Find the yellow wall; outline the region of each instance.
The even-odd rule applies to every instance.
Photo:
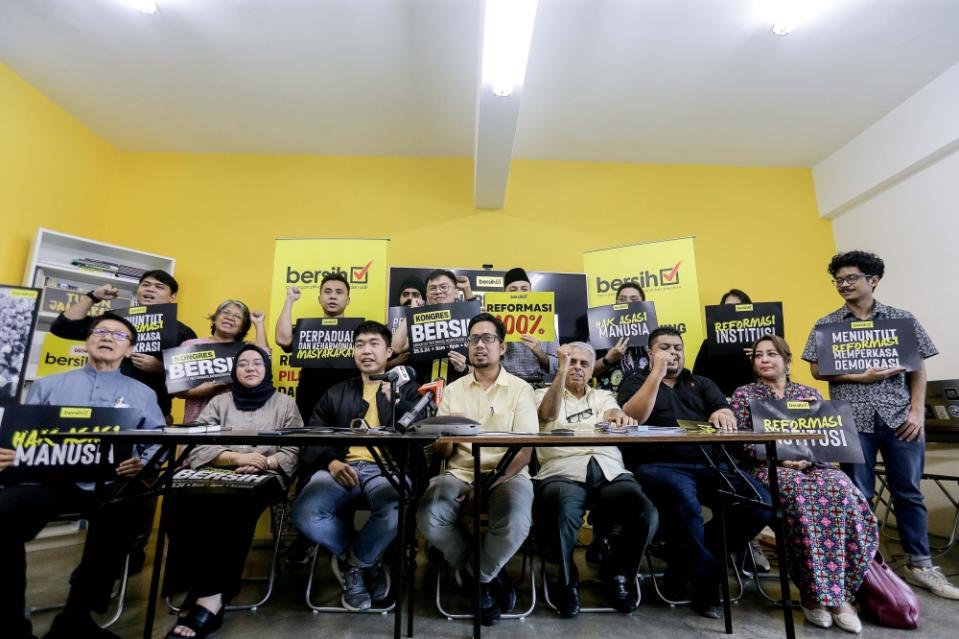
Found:
[[[0,261],[0,281],[20,281],[25,253],[21,249],[37,224],[99,238],[110,228],[110,242],[177,257],[176,275],[183,285],[181,317],[201,333],[203,318],[222,298],[237,297],[266,310],[274,236],[357,236],[391,238],[391,262],[398,265],[523,266],[532,269],[581,271],[583,251],[645,240],[695,235],[703,303],[716,303],[722,291],[734,286],[746,290],[757,300],[784,300],[788,338],[798,353],[815,318],[840,304],[823,271],[834,250],[831,224],[818,217],[811,173],[806,169],[522,161],[513,162],[506,210],[491,212],[471,208],[472,164],[466,159],[363,158],[135,153],[114,151],[77,126],[73,120],[6,71],[0,74],[0,105],[10,92],[19,101],[45,108],[36,128],[19,134],[21,153],[37,157],[36,166],[17,190],[18,198],[5,214],[18,216],[14,238],[3,238],[20,252]],[[0,168],[15,162],[15,154],[0,147]],[[55,160],[57,173],[44,176],[44,158]],[[796,378],[809,381],[807,366],[799,364]],[[36,219],[24,221],[24,210],[32,211]],[[3,117],[1,126],[19,127]]]

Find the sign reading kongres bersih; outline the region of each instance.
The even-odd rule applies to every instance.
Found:
[[[871,368],[892,368],[903,367],[907,371],[915,371],[921,367],[922,361],[918,348],[913,319],[883,319],[881,320],[855,321],[821,325],[815,328],[819,373],[823,375],[835,375],[864,372]]]
[[[658,327],[655,305],[653,302],[632,302],[601,306],[588,309],[589,336],[590,344],[597,350],[613,348],[623,337],[628,338],[628,346],[644,346],[648,344],[649,334]]]
[[[845,400],[817,401],[757,399],[750,402],[753,430],[757,432],[819,434],[821,438],[805,440],[781,440],[777,442],[777,455],[781,460],[794,461],[805,460],[821,463],[863,463],[863,455],[851,405]],[[758,450],[760,460],[766,458],[764,447]]]
[[[353,368],[355,364],[353,356],[353,331],[365,320],[362,318],[301,318],[295,323],[290,361],[291,366],[310,368]]]
[[[707,338],[710,345],[710,353],[718,355],[727,355],[741,352],[752,347],[757,340],[766,335],[784,336],[783,308],[781,302],[763,302],[746,304],[724,304],[705,307]]]
[[[203,343],[167,349],[163,351],[163,357],[167,391],[173,394],[194,388],[206,382],[230,383],[234,357],[244,343],[230,342],[228,343]]]
[[[468,324],[471,318],[481,312],[478,300],[445,304],[438,304],[405,309],[411,361],[429,361],[446,355],[451,350],[466,354],[467,350]]]

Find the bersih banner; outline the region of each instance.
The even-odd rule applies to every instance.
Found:
[[[205,382],[230,383],[234,357],[244,344],[235,342],[227,343],[201,343],[167,349],[163,351],[163,358],[167,390],[171,395],[196,387]]]
[[[720,355],[728,355],[736,353],[742,353],[744,348],[750,348],[761,337],[774,334],[784,338],[783,308],[781,302],[765,302],[761,303],[709,305],[705,307],[707,338],[710,345],[710,353]]]
[[[655,304],[651,302],[631,302],[633,303],[613,304],[588,309],[588,317],[590,333],[590,344],[597,350],[613,348],[623,337],[628,338],[628,346],[647,346],[649,334],[658,327]]]
[[[296,323],[293,334],[293,344],[290,360],[291,366],[315,368],[354,368],[352,331],[363,322],[364,318],[301,318]]]
[[[27,405],[16,405],[5,407],[0,424],[0,448],[12,449],[15,454],[14,465],[0,474],[0,482],[14,484],[23,481],[92,481],[114,477],[116,464],[132,456],[132,446],[108,447],[108,465],[100,465],[100,441],[89,436],[95,433],[137,429],[140,425],[139,412],[123,408],[103,408]],[[53,433],[77,433],[77,438],[50,438]]]
[[[687,237],[584,252],[584,268],[586,272],[589,307],[595,307],[614,303],[617,289],[627,281],[637,282],[644,290],[647,300],[656,302],[659,326],[673,326],[683,334],[688,362],[693,362],[704,337],[693,238]]]
[[[886,319],[882,320],[856,321],[821,325],[815,328],[819,373],[823,375],[834,375],[864,372],[871,368],[890,368],[903,367],[908,371],[915,371],[922,367],[922,360],[918,350],[914,321],[907,319]]]
[[[32,342],[34,328],[36,324],[40,296],[38,289],[7,285],[0,285],[0,406],[18,402],[24,379]]]
[[[299,318],[318,318],[324,315],[319,299],[320,283],[325,275],[335,273],[342,275],[350,284],[350,302],[345,312],[348,316],[384,321],[387,299],[387,256],[389,239],[335,238],[277,238],[275,242],[274,262],[271,280],[270,319],[275,322],[280,314],[286,299],[288,287],[297,286],[303,294],[293,307],[292,317],[294,325]],[[284,352],[274,363],[274,380],[277,390],[294,396],[300,372],[290,364],[290,356]]]
[[[489,292],[485,294],[485,308],[487,312],[499,318],[505,325],[507,342],[521,342],[522,335],[529,335],[541,342],[551,342],[556,340],[555,321],[555,309],[554,292]]]
[[[480,312],[479,301],[430,305],[414,308],[406,307],[407,329],[411,359],[412,362],[430,361],[438,357],[446,356],[449,351],[454,350],[465,355],[467,351],[468,324],[471,318]]]
[[[821,463],[863,463],[863,455],[851,405],[845,400],[821,401],[810,401],[757,399],[750,402],[753,430],[757,432],[776,433],[815,433],[821,435],[821,439],[803,440],[781,440],[777,442],[777,455],[781,460],[792,461],[806,460]],[[759,459],[766,459],[765,449],[759,446],[758,455]]]

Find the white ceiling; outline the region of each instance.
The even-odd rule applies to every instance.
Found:
[[[157,0],[157,15],[141,15],[118,0],[1,0],[0,5],[0,59],[107,140],[127,150],[471,157],[475,147],[481,0]],[[959,60],[959,0],[836,0],[837,7],[780,38],[769,34],[769,21],[757,19],[757,6],[770,0],[540,0],[516,135],[514,157],[572,160],[810,166],[832,152]]]

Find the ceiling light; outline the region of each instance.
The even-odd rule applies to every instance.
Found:
[[[521,87],[524,81],[532,33],[538,0],[485,0],[482,60],[482,85],[490,87],[495,95],[505,97],[511,95],[516,88]]]
[[[757,0],[756,11],[761,20],[767,24],[772,24],[771,33],[780,36],[785,36],[792,32],[797,25],[809,23],[834,9],[845,0]]]
[[[131,5],[141,13],[151,15],[157,13],[157,3],[153,0],[128,0],[129,4]]]

